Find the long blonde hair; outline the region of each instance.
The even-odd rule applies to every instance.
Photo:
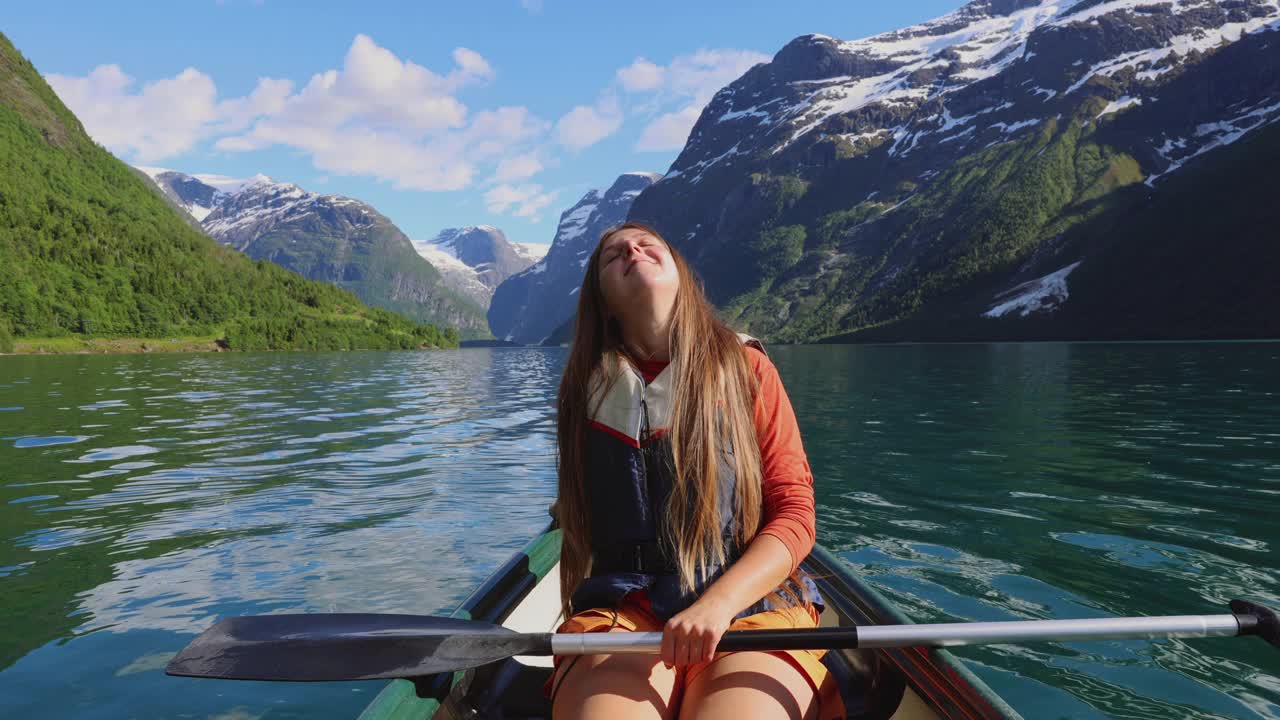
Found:
[[[737,547],[744,549],[760,528],[762,508],[761,461],[752,412],[757,385],[737,334],[717,318],[688,262],[650,226],[630,222],[606,231],[589,259],[579,297],[574,337],[558,394],[558,426],[559,523],[563,533],[560,569],[562,609],[566,618],[571,615],[570,598],[591,568],[590,525],[585,490],[585,447],[590,410],[588,406],[591,378],[599,371],[607,384],[614,381],[627,354],[618,322],[609,312],[600,287],[599,256],[606,241],[621,230],[640,230],[667,246],[678,270],[679,282],[670,325],[671,361],[676,372],[669,422],[670,441],[674,466],[674,484],[667,508],[667,538],[683,591],[693,591],[696,581],[712,566],[724,566],[730,551],[722,535],[717,473],[722,452],[732,449],[736,486]]]

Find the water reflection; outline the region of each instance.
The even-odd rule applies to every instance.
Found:
[[[158,669],[166,657],[218,618],[245,613],[357,611],[427,613],[453,604],[542,525],[554,491],[553,398],[564,351],[467,349],[458,352],[0,358],[0,617],[18,619],[0,635],[0,716],[351,717],[378,686],[213,683],[165,678]],[[1280,574],[1273,517],[1280,512],[1280,355],[1276,345],[995,345],[770,348],[796,408],[816,480],[820,539],[922,621],[1222,612],[1225,601],[1240,594],[1280,605]],[[962,657],[1028,717],[1279,718],[1280,694],[1269,647],[1241,640],[1079,643],[965,649]]]
[[[801,422],[817,482],[820,536],[921,620],[990,619],[1223,612],[1230,597],[1247,596],[1274,604],[1280,596],[1280,563],[1268,551],[1279,538],[1270,518],[1280,511],[1279,425],[1280,357],[1274,344],[1104,345],[1025,344],[1011,345],[778,348],[773,350]],[[959,651],[1028,717],[1280,717],[1280,693],[1243,678],[1266,675],[1268,649],[1246,641],[970,648]]]
[[[183,704],[175,703],[173,678],[155,698],[139,697],[137,688],[154,685],[163,659],[218,618],[247,613],[345,611],[431,613],[453,604],[544,524],[554,489],[551,409],[560,351],[465,351],[445,353],[356,353],[325,355],[75,357],[42,359],[38,370],[22,372],[32,358],[6,358],[0,379],[29,374],[33,383],[3,383],[0,405],[24,408],[1,417],[0,436],[14,439],[0,463],[9,469],[0,490],[0,576],[4,583],[3,616],[24,618],[19,627],[0,638],[0,717],[57,710],[92,716],[204,714],[210,716],[284,705],[284,716],[353,716],[368,699],[366,690],[345,685],[301,687],[241,683],[188,685]],[[59,681],[83,688],[73,697],[29,680],[49,665],[64,665]],[[107,699],[132,696],[129,710]],[[137,653],[142,638],[156,647]],[[93,434],[69,434],[91,425]]]

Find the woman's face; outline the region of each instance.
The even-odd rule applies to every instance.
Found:
[[[658,301],[659,306],[669,308],[674,301],[679,283],[679,275],[675,261],[665,243],[643,230],[629,228],[615,233],[607,239],[601,249],[598,262],[601,288],[606,303],[613,315],[627,314],[624,310],[647,295]]]

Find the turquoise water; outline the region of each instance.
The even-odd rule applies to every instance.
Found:
[[[219,617],[273,611],[430,613],[448,608],[545,524],[554,491],[551,405],[564,351],[556,349],[473,350],[445,352],[2,357],[0,370],[0,717],[342,718],[354,716],[380,688],[379,683],[273,684],[167,678],[160,670],[170,655]],[[816,479],[821,539],[921,621],[1221,613],[1231,597],[1247,596],[1280,606],[1280,344],[1076,344],[781,347],[771,349],[796,407]],[[1280,653],[1251,638],[970,648],[957,653],[1028,718],[1280,718]]]

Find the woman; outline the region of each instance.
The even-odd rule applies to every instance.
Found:
[[[729,629],[812,627],[817,622],[816,588],[796,570],[814,543],[812,480],[792,411],[775,369],[761,350],[717,320],[688,264],[651,227],[630,222],[605,233],[589,260],[580,294],[575,337],[558,395],[559,515],[563,541],[560,569],[565,632],[663,631],[661,656],[605,655],[560,658],[549,688],[555,718],[813,718],[839,711],[818,652],[744,652],[712,656],[722,634]]]

